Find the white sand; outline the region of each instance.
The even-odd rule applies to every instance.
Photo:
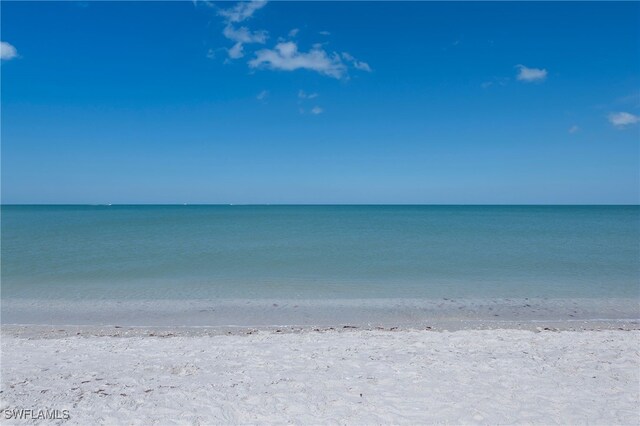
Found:
[[[2,408],[69,409],[72,424],[209,424],[213,423],[378,424],[400,423],[495,424],[613,424],[636,425],[640,424],[640,331],[534,331],[504,330],[466,330],[451,332],[407,331],[373,331],[278,333],[264,331],[250,335],[153,337],[98,337],[28,338],[4,332],[2,342]]]

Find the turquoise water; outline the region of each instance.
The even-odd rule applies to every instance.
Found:
[[[13,300],[46,301],[212,301],[319,300],[328,305],[331,300],[484,299],[529,298],[548,299],[640,299],[640,207],[636,206],[2,206],[2,298],[6,308]]]

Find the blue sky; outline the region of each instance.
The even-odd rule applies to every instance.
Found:
[[[271,2],[267,3],[199,2],[2,2],[2,202],[7,203],[635,203],[640,202],[640,29],[640,2],[602,3]]]

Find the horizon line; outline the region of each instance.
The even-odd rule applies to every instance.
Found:
[[[9,206],[79,206],[102,207],[135,206],[217,206],[223,207],[244,206],[636,206],[640,206],[640,203],[0,203],[0,207]]]

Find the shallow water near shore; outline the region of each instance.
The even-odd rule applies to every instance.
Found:
[[[435,320],[531,321],[626,320],[640,318],[640,206],[2,206],[2,321],[17,324],[93,324],[243,326],[337,324],[419,325]]]
[[[397,327],[420,328],[447,324],[448,329],[493,327],[502,328],[529,328],[565,322],[568,328],[591,328],[603,323],[609,326],[636,325],[640,322],[640,306],[637,301],[625,299],[526,299],[351,299],[313,300],[120,300],[87,300],[81,301],[22,299],[2,300],[3,323],[8,324],[54,324],[102,326],[115,325],[127,326],[244,327],[267,328],[277,326],[335,326],[348,325],[360,327]]]

